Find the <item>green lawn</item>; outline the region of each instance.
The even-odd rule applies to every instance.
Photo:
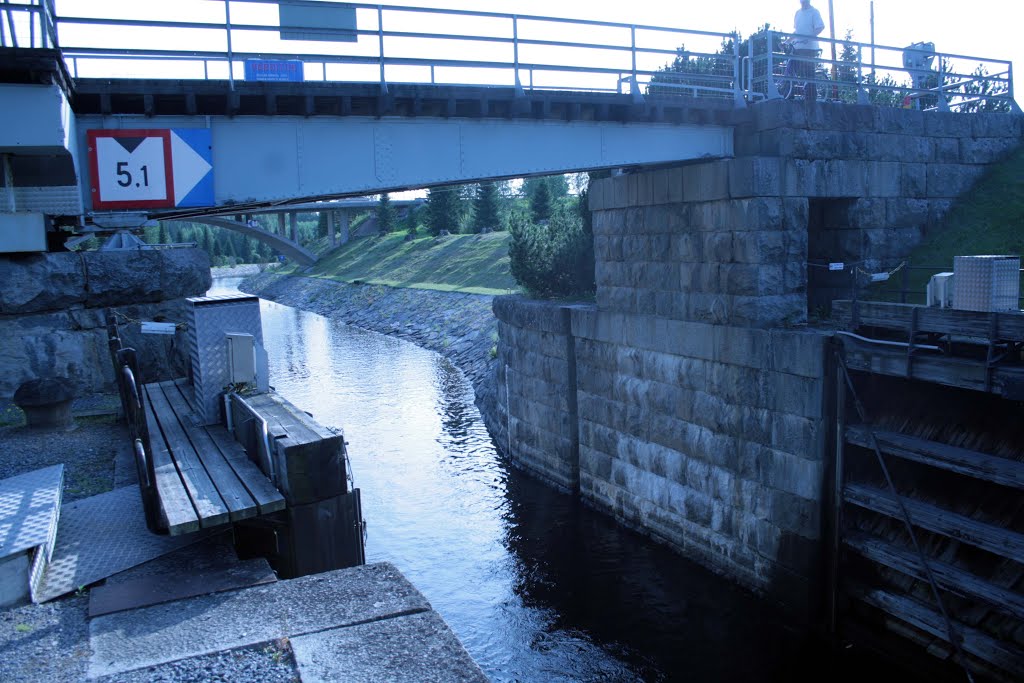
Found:
[[[319,248],[320,260],[304,275],[348,282],[358,281],[370,284],[494,295],[516,290],[517,286],[510,274],[507,232],[419,238],[405,242],[406,232],[399,232],[386,235],[356,239],[332,251]],[[293,266],[284,271],[298,272]]]
[[[952,272],[954,256],[991,254],[1006,255],[1024,255],[1024,147],[1020,147],[1007,159],[991,168],[970,191],[958,200],[939,226],[910,255],[908,262],[915,266],[934,266]],[[935,271],[911,270],[908,275],[909,302],[923,303],[926,284]],[[882,298],[892,298],[891,294]]]

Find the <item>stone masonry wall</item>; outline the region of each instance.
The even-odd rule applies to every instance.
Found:
[[[10,397],[24,381],[42,377],[65,377],[71,380],[78,395],[113,391],[114,378],[108,351],[105,316],[107,310],[114,310],[127,345],[136,348],[146,381],[185,375],[187,368],[187,336],[184,330],[173,336],[141,335],[137,320],[185,321],[185,297],[204,294],[210,285],[209,259],[205,252],[194,248],[173,250],[66,252],[0,258],[0,281],[5,282],[0,294],[0,398]]]
[[[591,310],[573,312],[577,365],[581,497],[631,526],[642,529],[679,550],[684,555],[784,603],[800,613],[810,613],[817,592],[824,458],[824,336],[807,330],[772,330],[711,324]]]
[[[973,116],[846,105],[772,101],[737,114],[736,157],[623,174],[592,183],[589,195],[593,217],[597,288],[596,307],[572,309],[570,332],[556,323],[565,307],[499,299],[499,355],[509,381],[513,458],[529,461],[531,469],[562,472],[572,457],[564,419],[552,416],[553,409],[566,410],[571,371],[560,351],[570,339],[575,362],[579,492],[583,499],[680,550],[684,554],[811,617],[818,604],[825,472],[827,468],[827,336],[805,328],[808,311],[850,292],[855,270],[893,269],[986,170],[1020,144],[1023,117],[1012,115]],[[822,265],[844,261],[845,271],[831,275]]]
[[[495,372],[496,414],[489,422],[492,437],[520,467],[564,490],[575,491],[579,485],[579,457],[576,412],[576,370],[570,316],[573,308],[507,296],[494,298],[493,309],[498,322],[499,346]]]

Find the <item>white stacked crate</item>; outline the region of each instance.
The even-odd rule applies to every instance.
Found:
[[[977,311],[1006,311],[1019,309],[1020,283],[1020,257],[1016,256],[984,255],[980,256],[954,256],[954,286],[953,307],[957,309]]]

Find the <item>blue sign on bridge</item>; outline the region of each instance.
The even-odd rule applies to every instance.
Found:
[[[246,59],[244,63],[244,73],[246,81],[293,82],[304,82],[303,61],[296,60]]]

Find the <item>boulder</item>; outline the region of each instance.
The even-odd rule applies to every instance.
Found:
[[[0,282],[4,283],[0,290],[0,314],[7,315],[62,309],[85,302],[86,296],[85,272],[81,256],[76,253],[64,252],[15,256],[0,257]]]

